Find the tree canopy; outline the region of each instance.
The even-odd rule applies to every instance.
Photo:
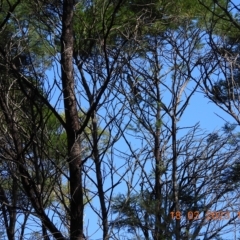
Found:
[[[239,146],[240,102],[239,93],[240,5],[234,1],[170,0],[130,0],[86,0],[82,1],[66,0],[42,0],[32,1],[9,0],[0,2],[0,145],[0,222],[4,229],[1,234],[11,240],[20,239],[69,240],[98,239],[144,239],[149,240],[172,239],[219,239],[222,234],[234,232],[237,238],[239,211]],[[188,109],[194,104],[195,109],[201,109],[206,98],[217,108],[222,127],[201,129],[201,121],[188,123],[193,118]],[[224,117],[226,112],[232,120]]]

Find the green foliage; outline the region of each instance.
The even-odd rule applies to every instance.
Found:
[[[114,227],[118,228],[127,227],[132,228],[136,227],[140,228],[143,226],[151,226],[155,223],[154,222],[153,216],[151,216],[154,212],[155,208],[155,204],[154,202],[150,197],[148,192],[146,192],[141,194],[135,194],[131,195],[128,199],[125,195],[121,194],[120,194],[114,198],[112,205],[112,213],[115,214],[120,214],[118,215],[116,220],[115,220],[111,223]]]
[[[22,71],[28,73],[30,69],[34,68],[37,73],[41,75],[43,71],[43,68],[47,69],[51,65],[52,59],[52,55],[54,52],[54,47],[49,40],[49,35],[52,34],[50,29],[43,22],[39,21],[40,19],[33,18],[32,16],[36,15],[36,4],[33,8],[32,1],[26,0],[19,2],[14,10],[10,15],[9,19],[1,30],[0,43],[1,48],[7,51],[8,57],[10,61],[14,61],[17,66],[18,67],[22,66]],[[17,2],[18,1],[4,1],[1,3],[0,24],[4,22],[7,14]]]
[[[231,188],[234,189],[239,188],[240,184],[240,163],[238,162],[233,165],[234,166],[229,167],[225,170],[224,171],[221,178],[221,182],[224,183],[228,183],[230,187],[231,184]]]
[[[81,58],[85,58],[94,54],[99,54],[104,44],[114,49],[117,46],[121,45],[123,41],[128,40],[128,42],[122,50],[128,51],[138,51],[140,55],[143,54],[151,43],[151,37],[162,36],[167,29],[177,29],[186,23],[186,21],[193,24],[202,22],[206,18],[205,15],[206,12],[205,7],[199,4],[198,0],[190,1],[179,0],[177,1],[153,0],[149,2],[144,0],[124,1],[119,8],[115,11],[118,3],[114,1],[111,2],[95,0],[90,3],[83,1],[77,3],[75,8],[74,19],[75,51]],[[212,1],[209,0],[204,2],[209,6],[213,5]],[[139,47],[138,39],[141,40],[141,47]],[[131,38],[133,38],[138,41],[131,41]],[[140,49],[143,49],[142,54]],[[113,13],[115,16],[113,19]]]
[[[121,50],[121,54],[137,52],[140,59],[146,57],[151,51],[155,37],[164,39],[166,31],[182,30],[186,24],[190,28],[201,27],[204,31],[211,26],[204,27],[205,22],[214,25],[213,34],[228,35],[230,48],[226,46],[223,50],[232,53],[239,51],[239,29],[235,25],[221,17],[224,13],[215,1],[208,0],[204,2],[205,6],[201,5],[198,0],[156,0],[108,1],[94,0],[92,1],[78,1],[75,6],[74,19],[74,53],[84,59],[91,56],[96,57],[100,55],[104,47],[110,52],[121,46],[124,41],[129,40]],[[2,94],[7,96],[13,111],[21,140],[28,147],[24,153],[25,166],[36,183],[42,189],[44,207],[48,208],[53,202],[59,201],[57,193],[62,191],[63,197],[62,201],[69,205],[69,192],[68,183],[62,181],[62,174],[68,171],[67,160],[67,136],[61,124],[55,116],[37,97],[34,92],[28,92],[28,87],[24,85],[20,86],[12,82],[14,78],[2,66],[5,62],[1,60],[1,78],[4,87]],[[35,3],[29,0],[25,0],[17,7],[1,33],[0,40],[1,49],[7,49],[11,61],[27,76],[29,81],[47,98],[47,94],[42,90],[44,83],[39,76],[51,63],[53,55],[60,52],[60,38],[48,21],[49,17],[54,21],[58,21],[57,15],[54,8],[58,9],[62,2],[52,1],[39,1]],[[136,228],[152,230],[156,220],[156,206],[161,200],[152,200],[154,194],[144,190],[138,194],[133,194],[128,197],[120,194],[113,200],[112,213],[120,215],[110,224],[119,229],[125,227],[131,231]],[[132,88],[132,104],[136,109],[139,105],[143,109],[149,108],[148,114],[162,104],[144,96],[138,89],[134,89],[134,84]],[[82,150],[82,158],[95,158],[91,156],[93,135],[93,124],[90,120],[81,138]],[[192,188],[189,186],[179,191],[179,200],[184,205],[194,205],[198,210],[201,206],[200,197],[194,196]],[[233,182],[237,186],[240,181],[239,175],[240,167],[237,163],[223,174],[225,181]],[[226,95],[228,90],[234,91],[234,86],[226,85],[225,79],[217,83],[215,87],[222,95],[215,95],[223,101],[227,100]],[[98,142],[100,150],[108,146],[110,136],[108,132],[98,128],[96,135],[100,138]],[[10,197],[13,184],[10,173],[2,181],[2,187]],[[3,1],[0,16],[0,22],[3,22],[5,17],[14,1]],[[138,133],[144,119],[137,119],[135,123],[130,124],[128,128]],[[152,129],[159,129],[163,126],[162,119],[155,119],[148,122]],[[207,140],[210,144],[218,139],[218,135],[212,134]],[[166,167],[162,165],[156,165],[161,175],[166,173]],[[176,63],[175,68],[187,73],[187,67]],[[229,139],[229,145],[236,145],[239,135]],[[80,112],[78,121],[82,122],[86,117]],[[151,181],[154,177],[154,168],[147,179]],[[53,35],[57,35],[54,44],[49,40]],[[136,83],[144,84],[144,79],[136,79]],[[1,119],[2,129],[6,128],[7,124]],[[162,216],[165,221],[167,211],[162,210]],[[200,41],[196,47],[199,51],[203,46]],[[217,2],[225,6],[227,1],[223,0]],[[23,191],[20,187],[17,194],[22,195]],[[168,193],[168,200],[172,199],[172,193]],[[36,76],[28,77],[32,71]],[[207,12],[205,7],[209,8],[213,12]],[[3,168],[10,166],[1,165],[3,173]],[[63,206],[61,201],[62,210],[66,210]],[[231,15],[235,19],[239,17]],[[10,138],[8,144],[12,144]],[[37,19],[33,17],[36,13]],[[26,199],[18,203],[23,203]],[[38,9],[41,13],[37,14]],[[64,114],[61,115],[64,120]],[[85,203],[89,200],[85,199]]]

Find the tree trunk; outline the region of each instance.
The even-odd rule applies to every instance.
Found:
[[[177,132],[176,123],[176,108],[172,117],[172,143],[173,161],[172,174],[173,188],[174,206],[175,210],[175,214],[180,211],[179,205],[178,192],[177,172],[177,155],[178,157],[177,150],[177,141],[176,136]],[[176,240],[180,240],[180,219],[178,219],[177,217],[175,218],[176,224],[175,234]]]
[[[77,134],[76,134],[80,127],[78,116],[77,106],[76,101],[74,90],[73,59],[73,47],[74,43],[73,32],[73,18],[74,0],[64,0],[63,3],[62,31],[61,42],[61,73],[63,90],[64,102],[66,121],[66,128],[68,147],[68,157],[70,180],[70,197],[71,195],[70,204],[70,240],[80,240],[84,239],[83,230],[83,196],[82,179],[81,158],[80,156],[81,152],[80,141]]]

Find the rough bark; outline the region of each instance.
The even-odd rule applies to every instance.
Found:
[[[64,0],[63,3],[62,30],[61,43],[61,72],[63,91],[65,112],[66,122],[66,128],[68,147],[68,157],[70,180],[70,240],[79,240],[84,239],[83,230],[83,192],[82,181],[81,174],[82,176],[81,161],[81,148],[77,133],[80,127],[78,117],[77,104],[74,92],[74,87],[73,62],[73,46],[74,42],[73,33],[73,20],[74,0]]]

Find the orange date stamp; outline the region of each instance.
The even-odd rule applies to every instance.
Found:
[[[226,220],[230,219],[230,212],[228,211],[207,211],[205,215],[203,216],[206,221],[217,220]],[[185,218],[188,220],[194,220],[203,219],[200,216],[201,213],[198,211],[189,211],[185,214]],[[175,211],[177,212],[170,212],[171,219],[181,220],[184,216],[180,211]],[[238,219],[240,219],[240,211],[238,212],[237,213]]]

